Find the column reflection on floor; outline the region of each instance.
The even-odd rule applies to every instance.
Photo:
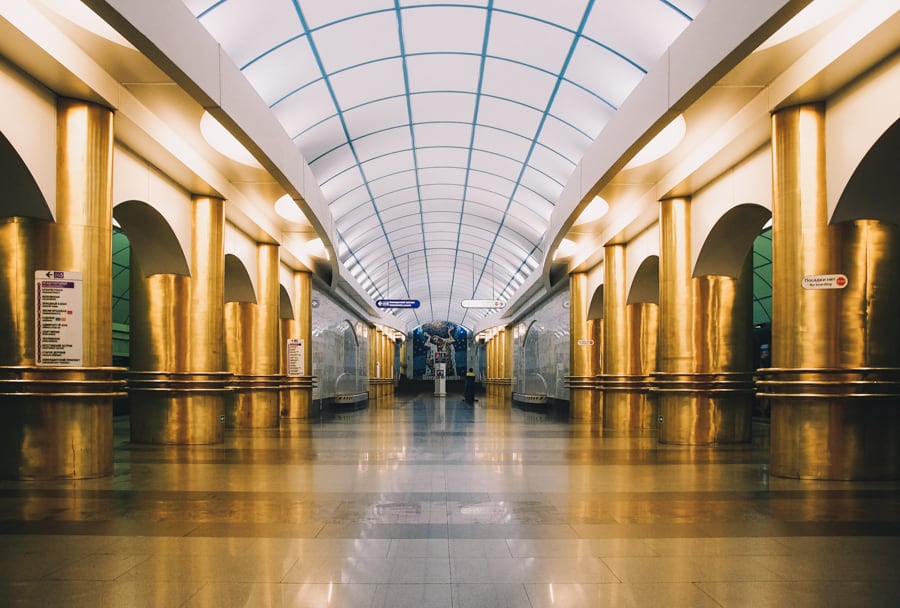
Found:
[[[768,477],[768,428],[757,421],[752,444],[716,447],[659,445],[654,431],[604,431],[599,423],[570,421],[539,410],[525,411],[484,395],[469,405],[456,393],[440,398],[427,393],[384,398],[362,410],[340,412],[320,420],[288,420],[278,429],[228,430],[223,446],[158,446],[130,444],[127,417],[115,423],[115,475],[104,479],[0,483],[0,590],[8,605],[103,606],[351,606],[379,607],[722,606],[891,606],[900,591],[900,483],[798,481]]]

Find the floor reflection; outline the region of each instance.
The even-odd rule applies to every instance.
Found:
[[[768,474],[768,428],[757,424],[751,445],[716,447],[659,445],[654,431],[608,431],[594,423],[573,423],[545,410],[512,408],[482,395],[473,405],[454,393],[440,398],[427,393],[382,399],[365,409],[338,412],[324,419],[287,421],[279,429],[228,431],[224,446],[177,447],[130,444],[127,417],[115,420],[115,476],[106,479],[56,482],[0,482],[0,588],[14,605],[49,605],[66,596],[68,605],[265,606],[594,606],[718,606],[771,605],[818,606],[835,599],[865,598],[864,605],[892,605],[900,586],[898,569],[884,565],[900,563],[900,483],[816,482],[771,478]]]

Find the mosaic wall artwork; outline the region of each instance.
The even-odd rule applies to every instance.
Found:
[[[339,305],[322,292],[313,289],[312,328],[313,345],[312,352],[312,373],[317,379],[317,385],[313,395],[313,399],[326,399],[341,395],[363,393],[368,390],[368,325],[355,315]]]
[[[568,400],[569,396],[564,380],[569,373],[569,325],[569,293],[567,289],[553,296],[542,305],[518,321],[513,328],[514,393],[547,397],[551,399]]]
[[[450,322],[433,322],[423,324],[413,331],[413,378],[418,379],[434,379],[434,361],[436,353],[442,353],[446,361],[446,373],[448,379],[457,379],[465,376],[467,363],[468,345],[470,334],[465,328]]]

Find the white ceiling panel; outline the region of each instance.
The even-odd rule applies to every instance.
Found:
[[[337,232],[339,256],[371,297],[405,297],[405,288],[424,303],[418,311],[393,311],[396,317],[409,325],[435,319],[471,323],[492,311],[465,311],[458,304],[465,297],[509,297],[538,266],[551,214],[577,163],[620,105],[669,45],[704,7],[708,0],[574,0],[560,3],[541,0],[464,0],[454,3],[376,0],[185,0],[194,13],[247,76],[308,162],[329,206]]]

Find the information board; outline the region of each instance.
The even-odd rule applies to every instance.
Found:
[[[300,377],[304,375],[305,364],[304,355],[304,339],[291,338],[287,340],[287,377]]]
[[[35,338],[36,364],[47,366],[81,366],[83,362],[83,306],[82,273],[64,271],[40,270],[35,272]]]

